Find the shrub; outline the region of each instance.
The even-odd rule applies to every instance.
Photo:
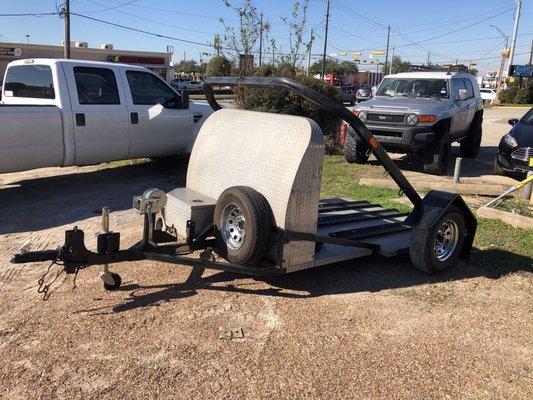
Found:
[[[518,89],[514,98],[514,103],[521,104],[529,104],[533,103],[533,87],[528,87],[530,88],[526,88]]]
[[[499,100],[503,103],[510,103],[514,102],[517,91],[517,87],[510,87],[510,88],[503,90],[499,91],[498,96]]]
[[[258,111],[303,116],[313,119],[320,127],[325,137],[327,151],[332,152],[336,150],[336,137],[340,119],[334,116],[293,92],[287,90],[260,88],[245,88],[237,91],[236,103],[239,108]],[[300,76],[295,79],[316,90],[340,101],[338,92],[332,87],[317,79]],[[261,69],[256,71],[256,76],[268,76],[263,74],[268,71],[265,65]],[[279,75],[286,76],[290,71],[280,71]]]
[[[229,76],[231,71],[231,64],[229,60],[222,56],[216,56],[211,59],[208,63],[206,69],[206,75],[211,76]]]

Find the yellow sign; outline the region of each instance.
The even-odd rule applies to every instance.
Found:
[[[354,57],[361,56],[362,54],[362,52],[358,51],[354,51],[353,54]]]
[[[343,51],[341,51],[337,54],[341,57],[346,57],[347,55],[347,53]]]
[[[373,51],[370,53],[374,56],[381,56],[385,55],[385,51],[377,50]]]
[[[510,55],[510,50],[511,49],[507,48],[501,53],[502,57],[508,58]]]

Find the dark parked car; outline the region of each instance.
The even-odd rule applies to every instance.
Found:
[[[353,106],[355,104],[356,100],[355,88],[352,86],[335,86],[335,89],[337,89],[339,93],[341,99],[344,103],[348,103]]]
[[[363,85],[357,90],[356,95],[356,101],[358,102],[367,100],[371,98],[372,98],[372,90],[370,86],[368,85]]]
[[[510,119],[508,122],[512,127],[508,134],[503,136],[498,147],[497,154],[495,160],[495,170],[498,174],[502,172],[506,173],[522,175],[527,174],[528,171],[533,171],[531,164],[533,157],[533,107],[520,119]]]

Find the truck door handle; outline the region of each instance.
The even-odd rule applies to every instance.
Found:
[[[199,121],[203,116],[203,114],[201,113],[194,113],[193,118],[193,122],[195,123]]]
[[[131,112],[130,114],[130,118],[131,124],[138,124],[139,120],[138,117],[138,113],[136,112]]]
[[[85,114],[83,113],[77,113],[75,114],[76,126],[85,126],[86,122],[85,118]]]

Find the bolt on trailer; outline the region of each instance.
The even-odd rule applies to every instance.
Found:
[[[408,252],[414,265],[427,273],[436,273],[453,265],[459,257],[469,258],[477,224],[476,219],[460,195],[431,189],[422,199],[363,123],[340,103],[294,80],[284,78],[212,77],[203,85],[209,103],[215,111],[204,123],[197,137],[189,162],[185,187],[179,187],[167,192],[154,188],[133,199],[133,208],[144,216],[143,237],[138,243],[127,249],[120,249],[120,233],[108,230],[108,210],[103,211],[103,230],[97,235],[97,248],[95,252],[88,250],[84,243],[84,232],[76,227],[66,231],[64,244],[57,250],[24,252],[14,255],[12,263],[43,261],[61,262],[66,273],[74,273],[90,265],[102,265],[100,275],[107,290],[120,287],[121,277],[109,271],[109,263],[147,259],[258,275],[281,274],[372,255],[393,256]],[[212,85],[285,89],[294,92],[347,122],[361,139],[365,141],[375,156],[413,204],[411,213],[402,213],[362,199],[319,198],[325,145],[322,131],[314,121],[303,117],[233,109],[223,109],[215,100]],[[40,283],[42,292],[49,290],[42,277]]]

